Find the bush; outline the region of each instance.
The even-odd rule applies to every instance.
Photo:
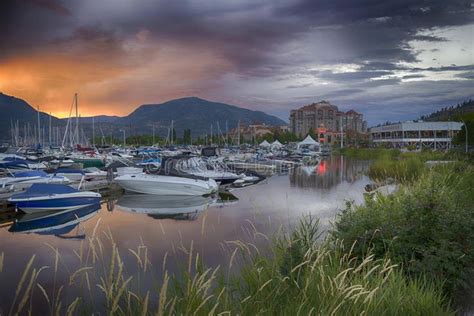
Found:
[[[199,254],[193,251],[192,242],[189,249],[183,249],[188,255],[183,272],[173,277],[166,272],[166,259],[151,264],[146,246],[142,245],[136,250],[128,250],[137,258],[137,268],[126,267],[119,250],[110,235],[105,242],[92,236],[77,255],[81,264],[78,270],[71,273],[67,284],[49,284],[53,290],[39,283],[38,274],[53,274],[49,279],[55,281],[63,262],[56,248],[52,257],[54,270],[44,268],[34,269],[34,256],[29,262],[19,283],[10,311],[16,313],[36,314],[39,298],[47,302],[52,314],[116,314],[199,315],[236,314],[243,315],[349,315],[361,314],[378,315],[453,315],[445,298],[440,292],[437,283],[422,279],[408,279],[390,259],[383,257],[378,258],[369,251],[355,258],[356,245],[347,245],[339,241],[318,243],[317,222],[310,218],[302,221],[293,233],[286,237],[282,237],[267,245],[273,250],[271,255],[265,255],[251,243],[239,241],[228,242],[233,248],[226,273],[219,267],[213,268],[205,267]],[[160,271],[160,263],[165,273],[151,289],[141,285],[140,280],[154,279],[156,271]],[[239,263],[240,268],[236,274],[231,274],[232,266]],[[3,272],[0,277],[10,277]],[[108,248],[112,254],[105,253]],[[54,288],[60,289],[56,294]]]
[[[394,195],[366,201],[364,206],[349,206],[338,218],[331,233],[332,239],[343,240],[346,247],[355,243],[354,254],[359,257],[370,251],[378,258],[388,257],[395,262],[401,264],[405,272],[411,277],[425,277],[431,280],[443,282],[444,292],[452,296],[456,290],[463,289],[470,279],[474,258],[474,206],[473,202],[474,190],[474,168],[470,165],[459,163],[438,166],[424,173],[419,180],[407,185]],[[411,163],[406,166],[407,174],[414,174],[412,169],[417,163],[410,167]]]

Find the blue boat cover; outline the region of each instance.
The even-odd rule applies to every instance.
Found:
[[[55,194],[61,194],[79,192],[79,191],[69,186],[61,184],[35,183],[28,189],[24,192],[17,194],[13,195],[14,198],[28,198],[32,197],[45,196]]]
[[[0,161],[0,167],[5,168],[23,166],[27,168],[28,168],[28,163],[27,165],[26,161]]]
[[[21,158],[16,157],[12,157],[11,156],[3,158],[3,161],[11,161],[26,162],[26,160]]]
[[[85,173],[81,170],[77,169],[61,168],[59,168],[54,172],[57,173],[68,173],[72,174],[73,173],[78,173],[83,174]]]
[[[42,177],[48,177],[48,173],[47,175],[44,171],[36,170],[30,170],[26,171],[23,171],[14,173],[14,177],[16,178],[27,177],[33,177],[37,176]]]

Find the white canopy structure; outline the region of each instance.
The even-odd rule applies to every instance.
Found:
[[[277,140],[276,140],[272,143],[271,144],[271,148],[274,149],[279,149],[283,147],[283,145]]]
[[[315,147],[320,145],[320,143],[315,141],[309,134],[305,139],[297,144],[297,147],[298,149],[302,147],[302,146],[311,147]]]
[[[262,147],[266,148],[271,146],[271,144],[266,140],[265,140],[258,145],[261,147]]]

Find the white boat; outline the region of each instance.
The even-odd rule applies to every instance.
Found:
[[[140,174],[126,174],[115,178],[115,182],[127,191],[145,194],[164,195],[208,195],[217,192],[218,188],[218,184],[212,179],[205,180],[171,176],[155,175],[142,173]]]
[[[14,195],[7,200],[11,203],[14,204],[16,208],[20,209],[26,213],[33,213],[57,211],[72,210],[84,207],[86,206],[100,203],[101,194],[88,191],[79,191],[66,185],[56,184],[42,184],[33,184],[29,189],[24,192]]]
[[[131,167],[118,167],[117,170],[117,175],[120,176],[132,174],[142,174],[143,172],[143,168]]]
[[[254,172],[260,175],[266,176],[270,176],[276,173],[276,167],[277,166],[273,165],[262,164],[254,162],[246,163],[248,162],[234,161],[227,162],[227,163],[231,169],[242,170],[246,170]]]
[[[43,171],[35,170],[31,170],[27,171],[23,171],[14,173],[11,177],[0,178],[0,191],[7,192],[27,189],[34,184],[42,183],[63,184],[69,184],[70,180],[67,178],[62,176],[47,174]]]
[[[232,172],[229,172],[222,168],[221,168],[215,163],[206,162],[196,157],[190,157],[192,158],[179,160],[176,164],[175,168],[179,171],[183,173],[205,178],[210,178],[214,180],[221,185],[225,185],[230,184],[241,178],[240,176]]]

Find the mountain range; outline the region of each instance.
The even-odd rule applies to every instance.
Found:
[[[255,123],[263,123],[269,125],[286,125],[286,122],[276,117],[260,111],[254,111],[223,103],[214,102],[195,97],[188,97],[168,101],[160,104],[145,104],[140,106],[130,114],[122,117],[101,115],[93,117],[80,117],[80,125],[88,137],[92,134],[92,121],[94,120],[97,136],[101,134],[119,136],[124,129],[128,135],[151,134],[154,128],[157,135],[166,136],[172,122],[178,136],[182,135],[184,128],[191,129],[193,137],[209,134],[212,126],[213,131],[216,135],[219,130],[224,133],[226,128],[235,128],[239,121],[244,125]],[[0,93],[0,137],[0,141],[9,141],[11,137],[11,125],[18,123],[21,135],[25,126],[29,125],[32,132],[37,125],[37,110],[22,99]],[[47,128],[50,118],[52,127],[60,126],[65,127],[68,118],[59,119],[46,113],[40,112],[41,124]]]

